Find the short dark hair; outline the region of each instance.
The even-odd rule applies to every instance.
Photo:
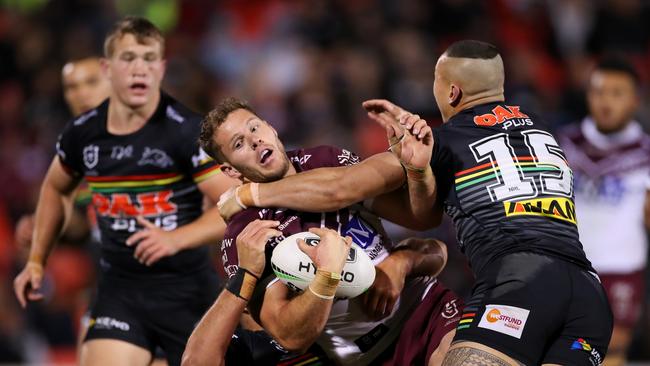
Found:
[[[251,106],[245,101],[233,97],[229,97],[224,99],[212,110],[208,113],[201,123],[199,142],[200,147],[210,156],[220,163],[224,163],[225,159],[218,144],[214,140],[215,134],[220,125],[224,123],[230,113],[240,109],[244,109],[249,111],[254,114],[255,113]]]
[[[491,59],[499,55],[498,49],[493,45],[489,43],[476,40],[461,40],[463,41],[458,41],[449,46],[445,52],[448,57],[461,58],[486,59]]]
[[[153,39],[159,42],[161,46],[161,53],[164,53],[164,38],[161,31],[151,22],[145,18],[133,16],[128,16],[123,19],[115,23],[114,27],[106,37],[104,43],[104,53],[105,57],[110,58],[113,54],[115,41],[127,34],[132,34],[136,39],[139,44],[148,44],[147,39]]]
[[[610,55],[601,59],[596,65],[594,71],[608,71],[619,72],[624,73],[631,77],[636,85],[640,85],[640,77],[635,67],[629,62],[625,59],[618,56]]]

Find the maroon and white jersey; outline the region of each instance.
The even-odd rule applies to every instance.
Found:
[[[257,219],[280,221],[279,229],[283,235],[269,240],[266,249],[267,264],[261,282],[271,285],[276,282],[277,278],[269,280],[269,276],[275,277],[271,268],[270,261],[273,248],[286,237],[313,227],[325,227],[336,230],[343,236],[348,235],[367,253],[376,266],[389,255],[392,244],[386,236],[378,218],[367,212],[359,204],[336,211],[324,213],[307,213],[282,208],[272,209],[249,208],[235,215],[227,227],[221,247],[223,265],[226,273],[231,276],[236,272],[238,260],[236,246],[236,237],[249,223]],[[344,365],[361,365],[368,364],[390,346],[397,337],[405,322],[435,282],[433,278],[419,277],[407,281],[401,295],[391,315],[379,321],[370,320],[363,311],[360,297],[349,300],[337,300],[333,306],[324,331],[317,342],[331,358]],[[359,162],[358,156],[344,149],[328,146],[321,146],[316,148],[295,150],[286,152],[297,172],[301,172],[322,167],[335,167],[355,164]],[[258,299],[254,296],[253,303]]]
[[[642,131],[641,127],[635,120],[620,132],[605,135],[598,131],[592,119],[586,117],[581,123],[571,126],[560,132],[560,142],[574,174],[575,181],[574,185],[576,209],[580,239],[588,258],[599,273],[626,273],[636,271],[645,267],[647,254],[647,241],[644,223],[644,204],[650,170],[650,137]]]

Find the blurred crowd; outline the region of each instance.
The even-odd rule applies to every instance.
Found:
[[[441,123],[432,94],[433,69],[438,55],[452,42],[466,37],[491,42],[499,47],[506,66],[506,94],[508,101],[534,109],[555,128],[580,119],[586,114],[584,89],[590,68],[599,57],[611,53],[627,56],[641,74],[642,85],[647,86],[650,76],[650,6],[643,0],[294,0],[249,0],[245,1],[171,0],[137,1],[103,0],[80,0],[20,1],[0,0],[0,169],[0,325],[0,362],[42,362],[55,359],[74,360],[75,338],[83,308],[79,296],[93,281],[92,263],[70,244],[58,250],[70,252],[50,266],[51,288],[44,309],[20,310],[11,290],[13,277],[25,260],[26,248],[19,247],[12,236],[18,217],[34,210],[42,177],[53,156],[56,136],[70,116],[61,94],[61,69],[66,61],[101,54],[103,37],[115,20],[126,14],[144,15],[166,31],[167,73],[164,90],[201,113],[207,111],[226,95],[246,98],[279,132],[288,147],[332,144],[350,148],[364,157],[387,148],[383,130],[369,121],[360,105],[367,98],[387,98],[424,117],[434,125]],[[466,295],[471,287],[471,277],[461,256],[455,253],[443,275],[448,285]],[[650,360],[650,323],[646,310],[631,353],[633,358]],[[454,247],[454,234],[448,224],[432,233],[416,235],[437,235]],[[650,119],[648,96],[644,89],[642,107],[638,119],[646,128]],[[391,226],[395,238],[413,234]]]

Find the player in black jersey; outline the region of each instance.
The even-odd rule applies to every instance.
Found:
[[[431,133],[425,121],[386,101],[376,100],[363,103],[370,116],[388,128],[392,150],[397,154],[408,173],[409,202],[403,206],[404,212],[437,225],[444,210],[454,221],[461,247],[470,259],[477,281],[444,364],[508,365],[535,364],[594,365],[601,363],[606,353],[612,327],[611,311],[601,284],[585,256],[578,238],[572,188],[572,174],[556,141],[536,116],[518,106],[505,103],[503,63],[496,49],[491,45],[476,41],[461,41],[451,46],[439,59],[435,71],[434,94],[445,124]],[[380,187],[390,182],[391,167],[382,163],[381,154],[367,159],[363,165],[308,172],[271,183],[244,185],[236,190],[235,199],[223,200],[224,211],[228,214],[239,210],[233,202],[246,206],[270,207],[281,206],[306,210],[315,202],[333,206],[341,202],[353,202],[368,198]],[[354,187],[347,191],[342,187]]]
[[[222,236],[225,227],[216,208],[202,212],[203,194],[215,201],[221,192],[235,182],[219,173],[218,165],[200,150],[197,143],[200,117],[159,90],[165,69],[162,34],[149,21],[139,18],[126,18],[118,23],[106,40],[104,70],[111,82],[111,93],[108,100],[69,123],[59,138],[57,152],[42,186],[36,214],[36,226],[28,263],[15,280],[15,292],[21,304],[41,298],[39,289],[45,264],[52,244],[60,231],[66,215],[62,201],[69,196],[83,177],[89,184],[101,234],[102,276],[91,312],[90,326],[82,349],[81,365],[147,365],[155,346],[163,348],[171,365],[178,365],[187,339],[196,323],[215,298],[218,282],[204,244],[215,242]]]

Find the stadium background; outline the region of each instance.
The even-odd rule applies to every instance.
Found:
[[[166,53],[168,68],[164,89],[198,111],[205,112],[221,98],[230,95],[245,97],[279,132],[289,148],[300,145],[335,144],[353,149],[364,157],[386,148],[384,132],[367,119],[359,103],[368,98],[385,97],[425,117],[434,125],[441,123],[431,91],[435,60],[448,44],[458,39],[473,38],[492,42],[500,48],[506,65],[506,93],[509,101],[536,109],[554,128],[580,119],[586,111],[583,94],[586,77],[595,58],[606,53],[626,54],[637,66],[643,81],[643,104],[639,119],[647,130],[650,119],[647,88],[650,66],[650,6],[644,0],[489,0],[319,0],[311,1],[249,0],[245,1],[163,0],[141,1],[117,0],[0,0],[0,193],[0,363],[39,363],[73,362],[75,334],[88,292],[87,287],[94,282],[91,248],[71,244],[59,246],[60,256],[48,264],[48,301],[21,312],[12,291],[12,279],[25,262],[26,248],[18,248],[13,239],[14,226],[19,217],[34,210],[40,183],[54,152],[55,137],[70,116],[61,96],[60,73],[64,61],[100,53],[104,35],[115,20],[126,14],[144,15],[164,30],[167,38]],[[472,282],[464,260],[454,249],[454,234],[448,223],[434,232],[414,235],[435,235],[449,242],[453,254],[442,279],[451,287],[466,295]],[[647,302],[630,352],[636,362],[650,361],[650,308]],[[389,229],[396,239],[414,234],[393,226]]]

